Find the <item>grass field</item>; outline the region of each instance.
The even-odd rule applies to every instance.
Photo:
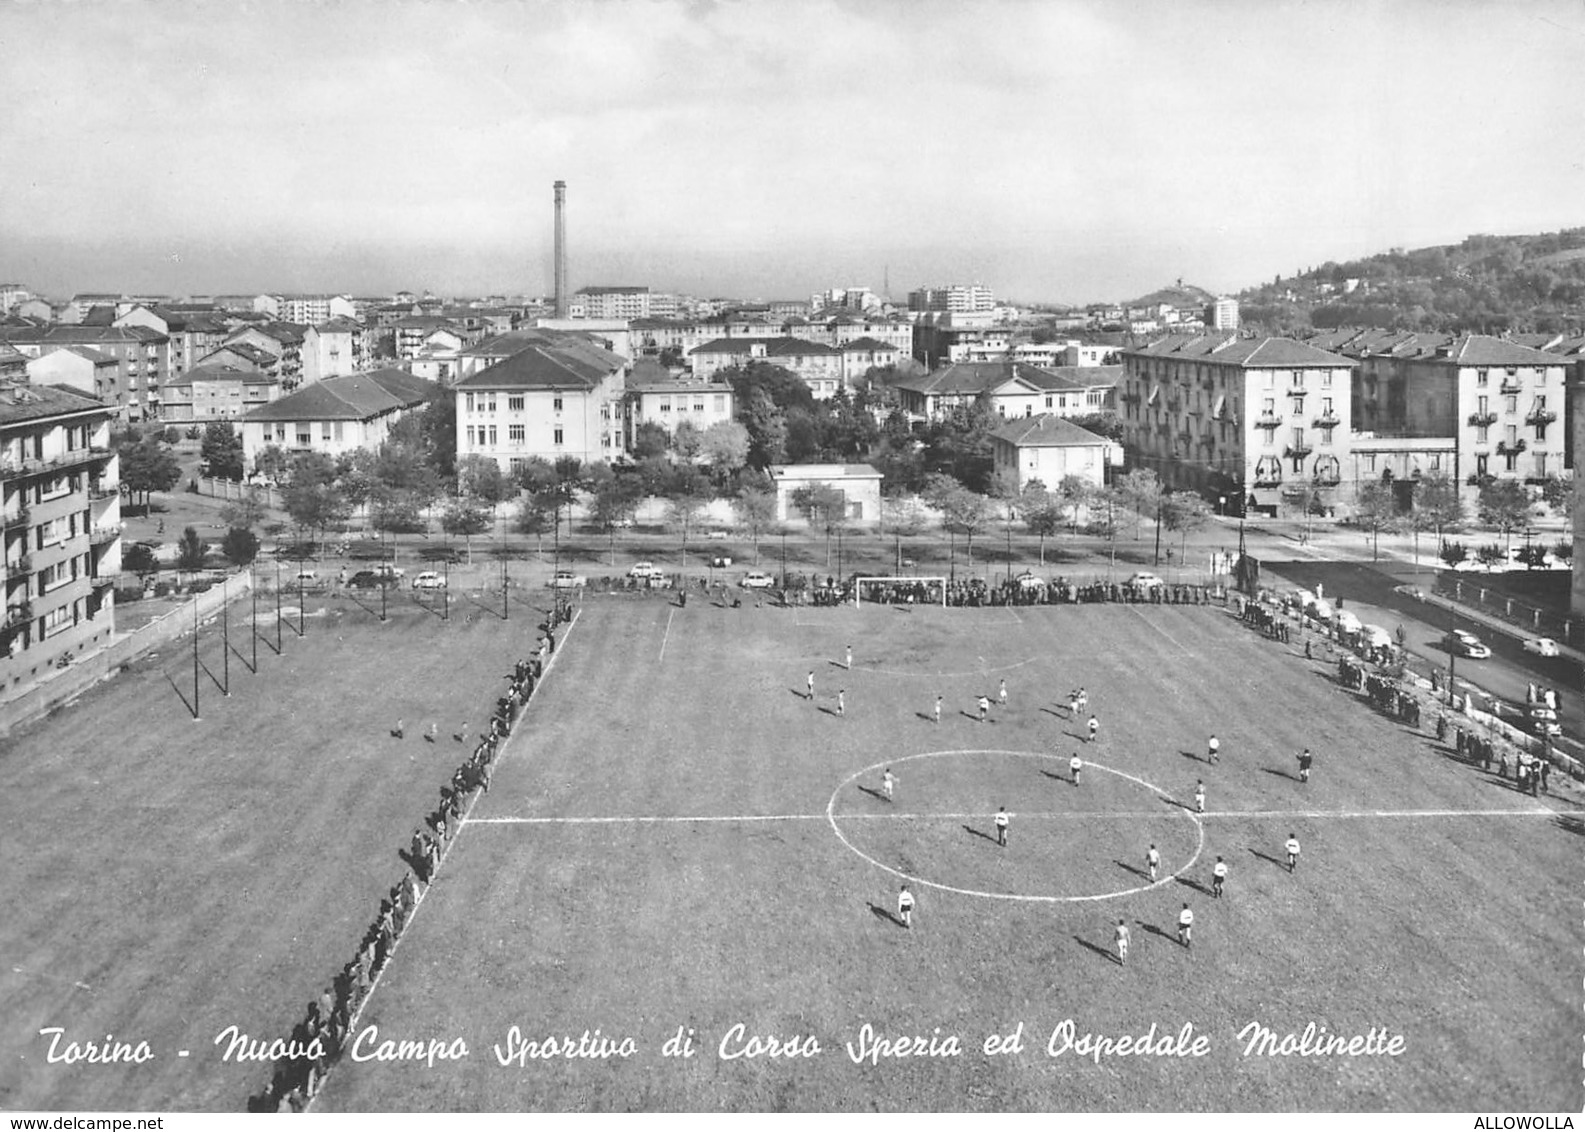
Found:
[[[1581,853],[1577,822],[1513,791],[1338,691],[1324,668],[1252,635],[1220,609],[1099,607],[962,610],[735,610],[616,597],[587,602],[482,803],[477,806],[361,1019],[363,1062],[343,1061],[318,1099],[320,1110],[675,1109],[1565,1109],[1577,1104],[1578,905],[1566,894]],[[1246,1057],[1238,1033],[1253,1021],[1283,1035],[1313,1024],[1346,1036],[1382,1029],[1405,1040],[1400,1056]],[[1047,1055],[1047,1038],[1068,1018],[1079,1035],[1177,1034],[1186,1023],[1210,1042],[1204,1057]],[[864,1026],[887,1037],[959,1038],[962,1055],[853,1062]],[[631,1057],[539,1059],[545,1039],[633,1039]],[[433,1064],[378,1059],[381,1041],[435,1040],[467,1056]],[[1082,682],[1101,721],[1101,740],[1089,748],[1056,699]],[[810,1057],[729,1057],[755,1035],[794,1040]],[[973,699],[1007,679],[1011,701],[984,725],[971,718]],[[911,931],[892,918],[900,876],[912,877],[919,905]],[[986,1055],[982,1040],[1023,1025],[1023,1052]],[[1111,958],[1112,925],[1122,916],[1133,929],[1128,965]],[[1192,952],[1173,938],[1184,900],[1197,911]],[[996,846],[990,817],[1000,804],[1013,813],[1009,847]],[[1306,745],[1318,753],[1313,781],[1300,785],[1293,756]],[[1225,899],[1208,895],[1216,855],[1232,865]],[[694,1058],[662,1055],[679,1026],[694,1037]],[[1281,845],[1292,831],[1304,846],[1299,871],[1288,874]],[[1150,842],[1165,858],[1159,883],[1141,874]],[[1066,780],[1073,751],[1094,762],[1079,787]],[[900,782],[892,804],[880,797],[880,770],[891,765]],[[1197,778],[1207,783],[1207,814],[1186,814]],[[1224,744],[1219,766],[1198,759],[1212,730]],[[929,718],[936,692],[946,696],[942,723]]]

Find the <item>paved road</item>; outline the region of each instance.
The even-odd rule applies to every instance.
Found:
[[[1343,598],[1343,608],[1354,611],[1364,622],[1378,624],[1392,632],[1401,624],[1405,629],[1409,651],[1445,671],[1450,657],[1439,641],[1452,628],[1469,630],[1494,649],[1491,660],[1456,659],[1456,675],[1501,698],[1506,705],[1523,705],[1528,683],[1557,688],[1562,699],[1562,720],[1566,733],[1578,737],[1585,729],[1585,717],[1580,700],[1581,676],[1577,664],[1566,658],[1546,658],[1524,651],[1517,637],[1490,631],[1486,625],[1395,591],[1403,580],[1368,562],[1268,561],[1262,564],[1265,575],[1275,574],[1294,585],[1313,590],[1321,583],[1328,601]]]

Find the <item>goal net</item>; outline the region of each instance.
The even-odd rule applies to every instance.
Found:
[[[870,604],[905,605],[927,604],[945,606],[948,579],[944,576],[873,576],[857,579],[854,588],[855,605]]]

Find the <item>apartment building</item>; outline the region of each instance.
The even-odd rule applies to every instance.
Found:
[[[120,568],[120,526],[118,460],[109,443],[113,408],[70,391],[0,382],[0,555],[3,559],[4,614],[0,624],[0,697],[25,691],[63,659],[108,644],[114,630],[113,586]]]
[[[828,399],[844,386],[843,354],[839,348],[792,337],[770,338],[721,338],[697,347],[690,353],[695,377],[708,380],[725,369],[746,366],[754,362],[765,362],[785,368],[804,381],[816,399]]]
[[[272,445],[292,452],[317,452],[334,458],[359,449],[374,452],[388,438],[391,428],[409,413],[422,408],[436,395],[433,383],[396,368],[384,368],[356,374],[324,377],[270,403],[253,408],[241,420],[245,468],[254,470],[260,453]]]

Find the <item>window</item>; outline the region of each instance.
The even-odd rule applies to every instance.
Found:
[[[562,428],[558,427],[553,430],[553,444],[557,446],[563,445],[564,441],[564,434]]]
[[[1476,455],[1476,474],[1483,477],[1489,474],[1488,469],[1488,456],[1483,454]]]
[[[1488,370],[1482,368],[1476,370],[1476,381],[1478,386],[1486,386],[1488,383]]]
[[[1534,400],[1534,408],[1537,413],[1546,411],[1546,395],[1537,395]]]
[[[333,434],[335,442],[340,442],[344,440],[343,422],[337,420],[333,425]]]
[[[669,413],[671,408],[671,404],[669,400],[662,400],[658,407],[659,412],[664,413]]]
[[[472,414],[475,410],[475,398],[474,393],[470,392],[465,394],[465,412]]]
[[[1330,370],[1324,370],[1321,374],[1321,383],[1324,388],[1331,388],[1333,380],[1333,372]]]
[[[72,525],[68,517],[63,516],[41,524],[37,529],[37,548],[42,549],[58,544],[73,535]]]
[[[1274,415],[1274,406],[1275,402],[1274,398],[1265,398],[1263,401],[1263,415],[1268,416]]]
[[[483,411],[493,414],[496,410],[496,396],[493,392],[482,396],[482,405]]]
[[[1477,412],[1481,415],[1486,415],[1489,410],[1489,398],[1486,396],[1479,396],[1477,403]]]
[[[1517,440],[1517,425],[1506,425],[1505,430],[1507,444],[1510,448],[1514,446]]]
[[[494,424],[487,427],[488,436],[487,444],[493,448],[497,443],[497,428]]]
[[[330,422],[326,421],[321,424],[321,438],[323,442],[330,442],[332,430]]]
[[[1516,394],[1511,394],[1506,397],[1506,402],[1505,411],[1510,414],[1516,413],[1518,398]]]
[[[275,438],[279,443],[284,443],[286,439],[286,427],[284,423],[278,423],[275,428]]]
[[[1322,413],[1323,417],[1328,417],[1332,416],[1334,411],[1333,400],[1330,396],[1322,399]]]
[[[560,412],[563,410],[563,399],[559,394],[553,398],[553,411]]]
[[[466,428],[466,443],[467,447],[472,448],[475,444],[475,427],[469,424]]]
[[[522,412],[525,407],[525,398],[521,395],[513,395],[508,397],[507,403],[508,411],[513,412]]]
[[[1477,430],[1476,443],[1487,443],[1489,439],[1489,428],[1485,425],[1477,426]]]
[[[70,606],[62,606],[46,614],[43,619],[43,636],[47,637],[70,626],[75,623],[74,609]]]
[[[1048,394],[1045,398],[1045,408],[1050,409],[1053,407],[1053,397]]]
[[[508,424],[508,441],[510,445],[521,446],[525,441],[525,426],[522,424]]]
[[[1429,458],[1429,463],[1431,470],[1436,471],[1441,469],[1441,457],[1440,453],[1432,453]]]
[[[1366,455],[1366,466],[1368,471],[1374,473],[1377,469],[1377,454],[1371,453]]]
[[[1543,452],[1539,452],[1534,455],[1534,460],[1535,476],[1538,478],[1543,478],[1547,475],[1546,468],[1547,454]]]
[[[705,405],[701,398],[701,400],[695,402],[693,408],[696,413],[703,413],[705,409]]]

